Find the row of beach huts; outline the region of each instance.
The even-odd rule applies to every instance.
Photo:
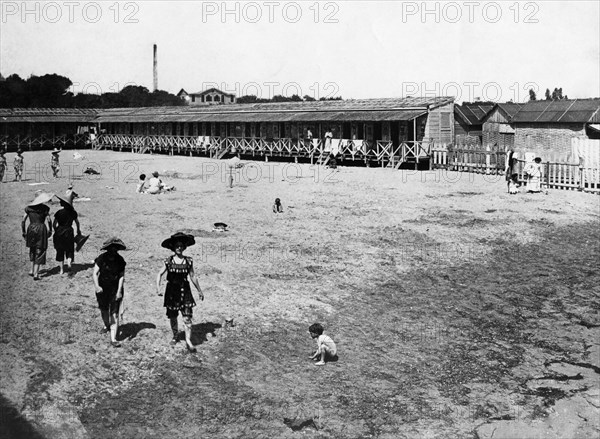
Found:
[[[93,147],[124,151],[196,155],[225,158],[234,154],[263,159],[307,161],[324,164],[333,152],[343,163],[398,168],[412,167],[427,168],[444,167],[459,170],[491,173],[503,172],[507,151],[514,150],[522,158],[533,155],[541,157],[544,162],[589,169],[593,177],[600,166],[600,99],[576,99],[519,103],[488,103],[481,102],[456,104],[453,97],[408,97],[399,98],[270,103],[99,109],[44,109],[30,108],[0,109],[0,136],[8,150]]]

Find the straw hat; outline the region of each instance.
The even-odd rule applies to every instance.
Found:
[[[61,205],[63,203],[68,205],[71,207],[73,207],[73,200],[75,197],[75,196],[74,192],[72,192],[67,196],[62,196],[56,195],[56,197],[61,201]]]
[[[113,237],[104,242],[104,243],[100,250],[103,251],[103,250],[107,250],[109,247],[114,246],[119,250],[126,250],[126,247],[122,240],[116,237]]]
[[[167,239],[162,242],[161,246],[170,250],[174,250],[174,245],[178,242],[182,242],[187,248],[195,244],[195,240],[194,236],[180,232],[177,232]]]
[[[53,198],[54,194],[52,193],[47,193],[43,192],[35,195],[37,196],[35,198],[32,202],[27,205],[30,206],[34,206],[47,203],[48,202]]]
[[[50,153],[54,154],[58,154],[62,151],[56,148]]]

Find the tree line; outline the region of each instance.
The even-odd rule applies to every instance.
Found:
[[[26,79],[22,79],[18,74],[11,74],[5,80],[0,74],[0,108],[110,108],[131,107],[182,106],[187,104],[177,96],[162,90],[150,92],[146,87],[133,85],[126,86],[118,92],[112,92],[99,94],[73,93],[70,89],[73,84],[69,78],[55,74],[47,74],[40,76],[33,75]],[[237,98],[237,103],[290,102],[315,101],[315,99],[307,95],[303,97],[296,95],[289,97],[277,95],[270,99],[259,98],[253,95],[248,95]],[[322,98],[319,100],[342,100],[341,96],[332,98]]]
[[[568,99],[568,98],[567,94],[563,96],[562,86],[561,88],[555,88],[553,92],[550,92],[550,89],[547,88],[545,92],[545,100],[550,101]],[[535,91],[532,89],[530,89],[529,92],[530,97],[530,101],[536,101],[537,97]]]
[[[73,84],[69,78],[55,74],[48,74],[40,76],[33,75],[26,79],[22,79],[19,75],[13,74],[0,82],[0,108],[105,108],[128,107],[163,106],[176,106],[185,104],[178,97],[162,90],[151,92],[145,87],[131,85],[125,87],[117,93],[88,94],[82,93],[75,94],[69,90]]]

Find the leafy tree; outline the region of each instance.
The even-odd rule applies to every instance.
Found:
[[[536,101],[537,99],[535,91],[532,89],[529,90],[530,101]]]
[[[545,100],[552,100],[552,99],[549,89],[546,89],[545,96]]]

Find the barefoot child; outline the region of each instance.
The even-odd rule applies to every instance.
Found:
[[[186,345],[188,351],[193,353],[197,351],[191,342],[193,309],[196,304],[191,292],[190,282],[193,283],[199,294],[199,299],[204,300],[203,294],[194,273],[192,258],[182,255],[186,248],[196,243],[192,235],[181,233],[176,233],[161,243],[162,247],[172,250],[174,254],[164,261],[164,265],[157,275],[156,284],[157,294],[161,297],[160,284],[163,274],[167,273],[167,282],[165,294],[164,305],[167,309],[166,313],[170,321],[173,337],[170,344],[175,345],[178,341],[178,325],[177,320],[179,312],[181,312],[184,324]]]
[[[328,335],[323,334],[324,330],[323,326],[318,323],[310,325],[309,330],[310,334],[313,339],[317,338],[317,350],[310,358],[314,360],[318,359],[319,361],[314,365],[320,366],[325,365],[325,359],[334,359],[337,355],[337,351],[336,346],[332,339]]]
[[[126,246],[120,239],[113,237],[104,243],[100,251],[106,251],[96,258],[93,273],[93,278],[98,305],[101,311],[101,315],[105,326],[101,332],[102,334],[110,331],[111,345],[116,348],[121,347],[121,344],[117,341],[117,337],[119,322],[119,313],[123,297],[124,274],[126,263],[124,259],[117,253],[121,250],[126,250]]]

